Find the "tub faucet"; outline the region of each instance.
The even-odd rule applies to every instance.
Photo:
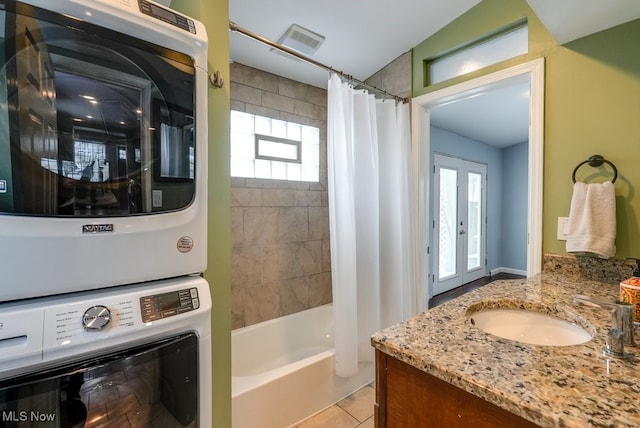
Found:
[[[634,307],[634,305],[621,302],[608,301],[584,295],[574,295],[573,299],[574,303],[580,303],[600,307],[611,311],[612,319],[612,324],[611,328],[607,334],[606,343],[605,354],[621,358],[625,358],[631,355],[624,352],[624,345],[635,346]]]

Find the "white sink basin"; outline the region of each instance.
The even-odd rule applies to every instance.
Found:
[[[585,343],[592,339],[592,335],[586,330],[578,325],[557,317],[545,313],[529,310],[506,308],[493,308],[477,311],[470,316],[470,322],[482,331],[504,338],[528,344],[554,346],[567,346]]]

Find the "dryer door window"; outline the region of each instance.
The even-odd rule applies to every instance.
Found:
[[[44,426],[77,427],[108,426],[128,426],[198,427],[198,341],[195,332],[179,336],[157,341],[151,344],[47,370],[0,382],[0,415],[3,427]]]
[[[17,2],[3,2],[0,8],[0,75],[0,212],[39,216],[86,217],[125,216],[173,211],[186,208],[193,200],[195,189],[195,144],[194,83],[195,69],[191,58],[183,54],[100,27]]]

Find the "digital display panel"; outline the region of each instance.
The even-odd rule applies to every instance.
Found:
[[[165,318],[177,315],[197,309],[200,307],[197,289],[191,288],[149,296],[141,297],[140,302],[141,313],[143,322],[148,322]]]
[[[146,0],[138,0],[139,8],[142,13],[170,24],[195,34],[196,32],[194,21],[186,17],[169,10],[156,5]]]
[[[151,7],[152,14],[158,17],[168,21],[172,23],[177,24],[176,14],[156,6],[152,4]]]
[[[162,311],[179,308],[180,304],[180,297],[178,292],[170,292],[172,293],[167,293],[155,296],[154,303],[155,301],[156,310]]]

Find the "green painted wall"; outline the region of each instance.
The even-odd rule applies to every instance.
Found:
[[[413,52],[413,97],[537,58],[545,57],[545,120],[543,204],[543,252],[565,253],[565,242],[556,240],[557,216],[568,216],[572,189],[571,175],[576,165],[594,154],[600,154],[617,165],[619,175],[616,183],[617,233],[615,258],[640,257],[640,195],[635,194],[640,185],[640,64],[640,19],[560,46],[547,31],[524,0],[484,0],[479,4],[416,47]],[[482,70],[429,87],[425,87],[425,61],[524,18],[528,19],[530,35],[529,53]],[[585,165],[579,171],[578,179],[600,181],[611,176],[605,166],[600,172]]]
[[[229,148],[229,63],[228,0],[172,0],[171,7],[201,21],[206,25],[209,40],[208,59],[209,72],[220,71],[226,83],[222,89],[209,86],[208,93],[209,164],[208,177],[209,196],[208,249],[208,266],[205,276],[211,287],[213,305],[212,312],[213,386],[212,408],[214,428],[227,428],[231,426],[231,314],[231,240]]]

